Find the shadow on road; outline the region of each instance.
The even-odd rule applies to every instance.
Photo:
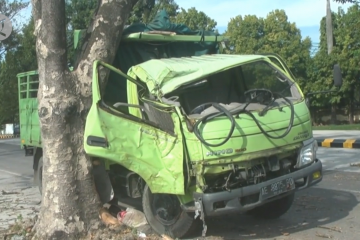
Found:
[[[29,188],[34,186],[33,181],[33,177],[28,175],[21,176],[17,176],[9,175],[5,173],[0,171],[0,191],[6,189],[4,190],[23,189]]]
[[[354,194],[348,192],[317,188],[310,188],[297,193],[295,201],[291,209],[279,219],[275,220],[257,220],[249,216],[241,214],[224,217],[208,218],[207,221],[208,228],[207,235],[211,239],[224,239],[228,240],[233,239],[264,239],[262,238],[276,239],[280,236],[286,236],[309,229],[317,228],[324,225],[333,223],[349,216],[349,214],[359,202]],[[195,238],[200,236],[191,236]],[[313,238],[316,238],[314,234]]]

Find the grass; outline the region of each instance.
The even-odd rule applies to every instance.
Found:
[[[313,130],[360,130],[360,124],[351,124],[345,125],[345,124],[343,125],[329,125],[317,126],[313,126]]]

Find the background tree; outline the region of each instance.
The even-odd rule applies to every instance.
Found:
[[[11,46],[4,55],[4,58],[0,65],[1,70],[0,73],[0,124],[18,122],[18,88],[16,74],[37,69],[37,64],[35,46],[35,36],[33,35],[34,27],[34,22],[32,18],[30,18],[29,22],[22,28],[12,33],[12,40],[14,40],[16,35],[16,41],[12,42]],[[85,29],[90,24],[92,17],[97,5],[98,0],[66,0],[67,33],[68,45],[68,61],[72,63],[74,59],[73,36],[73,29]],[[19,9],[27,6],[27,4],[15,1],[11,3],[7,3],[6,7]],[[13,16],[18,13],[13,10]]]
[[[178,4],[173,0],[141,0],[137,2],[137,3],[130,14],[129,18],[127,22],[128,25],[136,23],[149,23],[155,16],[158,11],[165,9],[168,14],[171,20],[173,20],[176,16],[178,12],[179,8]]]
[[[190,28],[192,30],[203,30],[214,31],[217,24],[217,22],[213,19],[212,19],[203,12],[201,11],[197,11],[196,8],[192,7],[186,11],[184,8],[181,8],[181,11],[176,15],[175,19],[175,23],[179,23],[184,24]]]
[[[8,49],[3,60],[0,64],[1,65],[0,78],[0,124],[18,122],[18,106],[18,84],[16,75],[21,72],[29,71],[37,69],[36,55],[35,48],[35,38],[33,34],[34,28],[34,23],[32,18],[29,23],[24,27],[22,33],[17,33],[17,44],[15,49],[15,47]]]
[[[333,0],[336,2],[343,3],[341,4],[348,3],[359,3],[359,1],[357,0]]]
[[[3,58],[6,51],[12,49],[17,46],[19,39],[18,41],[18,36],[19,32],[21,29],[21,24],[19,24],[18,19],[17,17],[20,11],[26,8],[29,4],[29,2],[25,2],[17,0],[11,0],[13,1],[5,0],[0,0],[0,13],[5,15],[6,16],[11,19],[13,29],[11,34],[7,39],[0,41],[0,60]]]
[[[92,65],[93,61],[97,59],[107,62],[112,62],[119,44],[122,32],[130,11],[138,0],[100,1],[95,14],[93,22],[89,27],[85,39],[83,51],[80,56],[79,64],[75,66],[74,71],[70,72],[67,65],[66,23],[65,0],[52,1],[42,0],[32,0],[33,14],[35,23],[36,47],[40,86],[38,91],[39,107],[38,105],[42,139],[43,155],[43,182],[42,201],[37,228],[37,239],[78,239],[92,229],[92,227],[97,221],[100,204],[99,198],[95,191],[93,180],[91,159],[85,154],[83,147],[83,139],[85,120],[92,101],[91,95]]]
[[[312,99],[312,105],[323,106],[329,106],[329,103],[346,107],[349,114],[349,123],[353,123],[355,98],[359,98],[360,80],[360,68],[359,70],[360,53],[359,49],[360,43],[360,35],[357,30],[360,26],[360,14],[359,5],[356,4],[349,8],[346,13],[342,8],[336,13],[332,13],[332,23],[334,31],[334,45],[333,50],[329,56],[327,53],[327,48],[326,27],[325,18],[322,19],[320,26],[320,48],[314,59],[311,77],[311,85],[314,91],[331,89],[333,83],[332,68],[335,63],[339,63],[342,69],[343,83],[339,93],[323,95],[315,95]]]
[[[67,31],[67,38],[68,56],[68,60],[71,65],[75,64],[74,34],[74,30],[85,29],[88,27],[91,22],[93,16],[95,11],[98,4],[98,0],[66,0],[66,7]]]
[[[307,67],[310,60],[310,52],[311,42],[309,38],[302,39],[300,31],[295,24],[289,22],[285,11],[281,10],[276,10],[269,13],[266,18],[258,18],[257,16],[253,15],[238,16],[230,20],[227,30],[224,34],[230,37],[230,44],[234,49],[234,53],[248,54],[261,53],[267,53],[271,52],[276,53],[283,57],[290,69],[302,84],[307,78]]]

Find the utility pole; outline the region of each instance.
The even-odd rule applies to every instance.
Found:
[[[330,0],[327,0],[326,15],[326,29],[327,43],[327,47],[328,53],[329,55],[332,51],[333,47],[333,34],[332,17],[330,4]]]
[[[332,16],[330,4],[330,0],[327,0],[326,13],[326,31],[327,43],[327,47],[328,55],[330,55],[333,49],[333,31]],[[331,104],[331,122],[332,124],[336,124],[336,108],[335,104]]]

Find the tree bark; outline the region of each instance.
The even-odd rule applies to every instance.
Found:
[[[317,126],[316,115],[316,109],[315,107],[311,107],[310,110],[311,119],[312,123],[313,126]]]
[[[336,125],[337,124],[336,117],[337,109],[335,104],[333,102],[331,105],[331,123],[332,125]]]
[[[40,121],[43,152],[43,188],[42,203],[36,230],[38,239],[77,239],[91,230],[96,224],[98,220],[98,211],[100,207],[100,201],[95,189],[93,180],[91,159],[85,153],[83,147],[83,137],[86,117],[91,105],[92,62],[96,59],[111,63],[115,56],[125,22],[131,9],[138,0],[117,0],[99,1],[99,7],[95,17],[93,25],[89,27],[87,41],[83,48],[83,53],[77,69],[70,73],[67,67],[66,33],[65,24],[65,0],[50,1],[46,0],[32,0],[33,12],[35,23],[35,34],[38,38],[36,43],[39,77],[39,85],[38,98],[39,102],[38,111]]]
[[[354,97],[355,93],[354,90],[351,90],[350,98],[349,103],[349,124],[354,124],[354,101],[355,95]]]

